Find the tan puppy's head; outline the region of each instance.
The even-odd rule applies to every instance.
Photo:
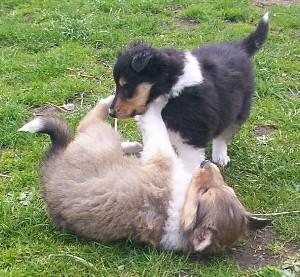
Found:
[[[186,197],[181,217],[181,222],[184,233],[188,240],[193,252],[200,252],[205,254],[210,253],[214,253],[222,251],[229,247],[242,236],[247,234],[249,230],[260,229],[270,223],[270,220],[257,218],[248,213],[239,201],[232,188],[225,184],[224,180],[217,166],[208,161],[204,161],[194,174],[189,188]]]

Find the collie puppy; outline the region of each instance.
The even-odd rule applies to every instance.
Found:
[[[233,190],[225,184],[218,168],[208,161],[202,162],[192,175],[186,171],[174,151],[169,139],[166,127],[161,116],[161,111],[166,103],[165,97],[159,97],[149,105],[147,111],[138,120],[143,136],[144,147],[140,158],[124,155],[119,134],[105,121],[113,96],[99,102],[94,109],[89,112],[80,123],[74,141],[67,125],[62,121],[52,117],[38,117],[22,127],[20,131],[49,134],[52,145],[43,165],[41,177],[41,193],[44,200],[50,217],[60,229],[83,237],[100,240],[106,242],[127,238],[151,244],[156,248],[187,252],[215,253],[228,247],[249,230],[263,227],[270,221],[251,216],[240,203]]]
[[[259,23],[257,29],[247,37],[239,41],[208,45],[188,51],[179,50],[172,48],[157,49],[145,44],[133,44],[119,54],[113,72],[116,85],[115,97],[110,110],[110,115],[119,118],[126,118],[145,113],[148,104],[161,95],[167,95],[169,100],[162,112],[163,119],[168,129],[171,141],[187,170],[192,172],[205,157],[205,148],[212,139],[212,160],[221,165],[226,165],[230,160],[227,151],[227,145],[243,123],[248,117],[250,112],[252,96],[255,88],[252,66],[250,59],[253,54],[261,48],[268,35],[268,14],[265,14]]]

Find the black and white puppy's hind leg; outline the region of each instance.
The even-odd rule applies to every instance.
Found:
[[[236,121],[236,122],[232,124],[223,131],[223,132],[213,139],[212,144],[212,160],[222,166],[226,166],[230,161],[230,157],[228,155],[227,151],[229,142],[230,142],[234,135],[238,132],[241,127],[242,121]]]
[[[182,162],[187,172],[193,173],[197,167],[201,164],[201,162],[205,160],[205,148],[198,148],[188,144],[184,142],[184,140],[178,132],[175,132],[171,130],[168,130],[169,136],[172,144],[175,148],[178,156]]]

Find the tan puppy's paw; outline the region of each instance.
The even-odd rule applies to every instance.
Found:
[[[136,154],[140,153],[143,149],[143,145],[135,141],[134,142],[124,141],[126,142],[122,142],[121,145],[122,149],[125,154]]]
[[[111,95],[107,97],[99,100],[98,103],[100,104],[104,104],[110,107],[112,103],[115,96],[113,95]]]

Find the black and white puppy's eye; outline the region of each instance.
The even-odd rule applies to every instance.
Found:
[[[125,89],[129,89],[129,84],[127,83],[123,85],[122,88]]]

